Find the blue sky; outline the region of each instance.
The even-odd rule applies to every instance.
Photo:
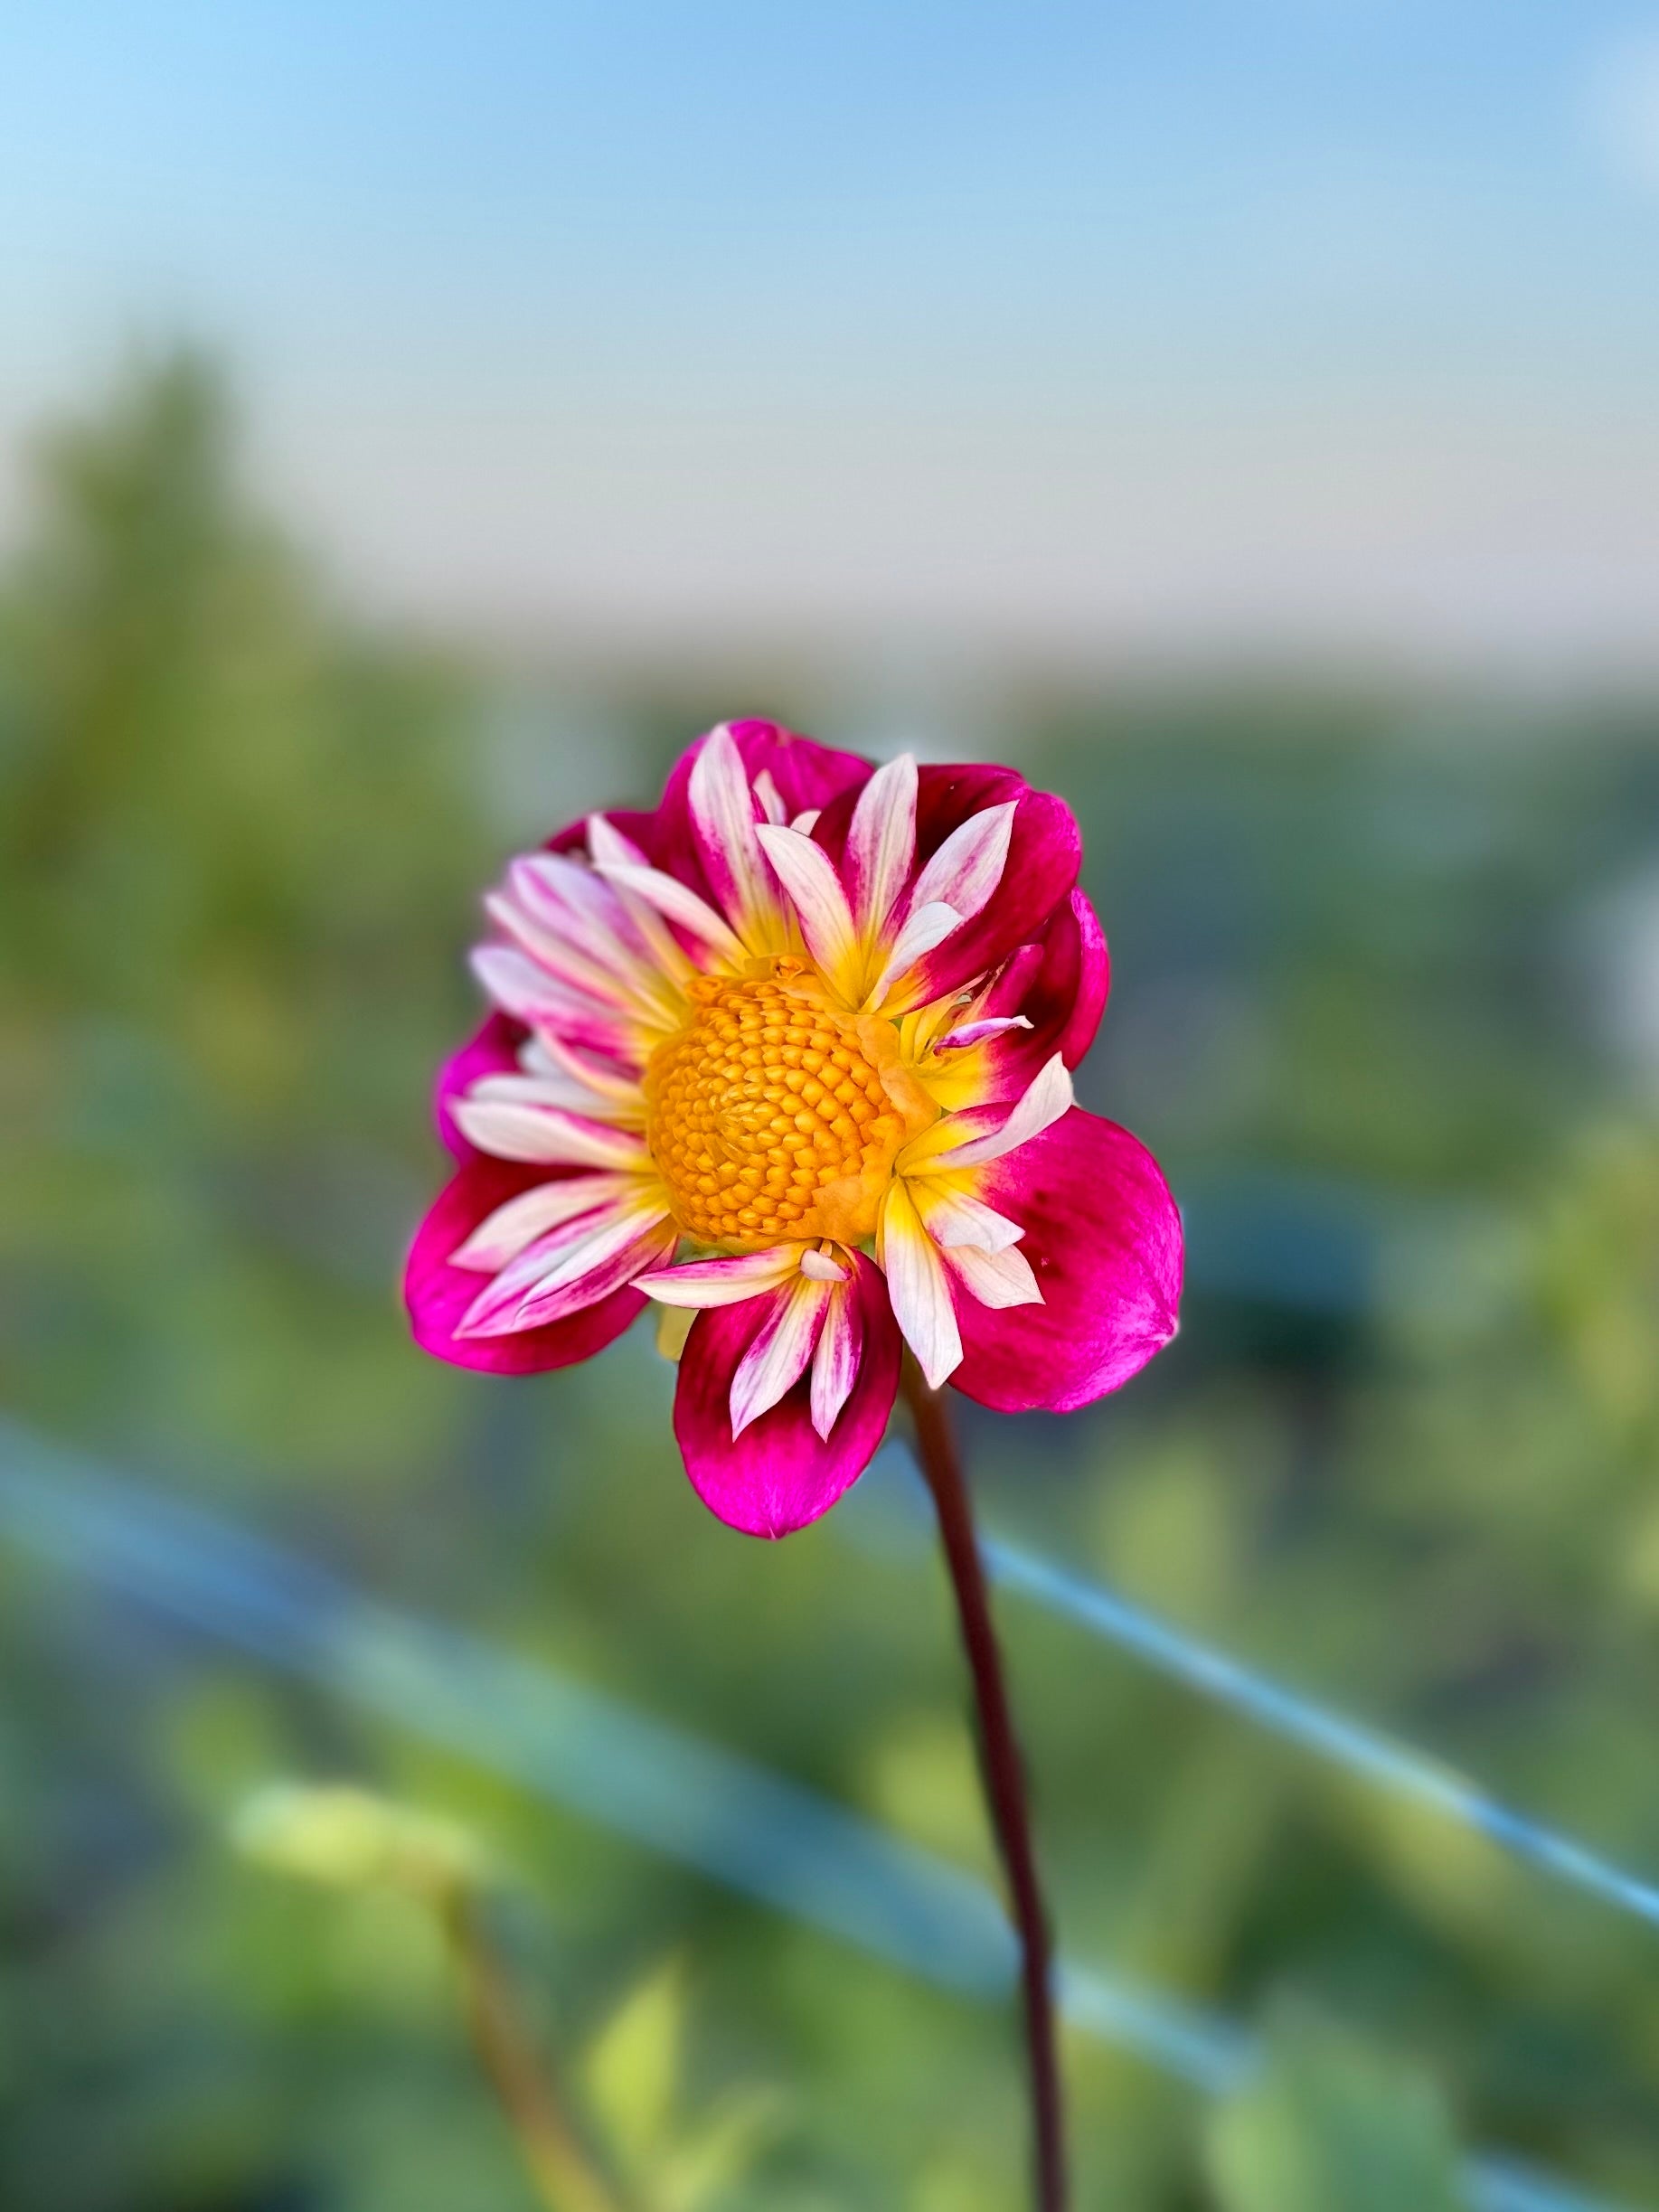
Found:
[[[1164,7],[419,5],[79,3],[0,14],[1,440],[92,375],[132,331],[201,333],[237,362],[283,494],[372,590],[527,621],[569,610],[643,622],[813,620],[815,608],[943,624],[1028,600],[1136,626],[1134,534],[1150,524],[1156,622],[1247,627],[1277,560],[1275,623],[1341,627],[1316,588],[1343,511],[1400,606],[1478,565],[1466,628],[1529,628],[1557,558],[1579,630],[1603,598],[1633,632],[1651,614],[1636,494],[1659,490],[1659,7],[1404,0],[1181,0]],[[712,508],[721,526],[715,577],[693,573]],[[1362,612],[1363,559],[1343,601]]]

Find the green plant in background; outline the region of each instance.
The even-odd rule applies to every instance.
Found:
[[[786,2109],[779,2093],[761,2083],[740,2083],[714,2098],[706,2113],[695,2116],[687,2109],[686,2057],[692,2026],[683,1962],[672,1956],[645,1975],[589,2044],[578,2064],[584,2101],[634,2203],[655,2212],[702,2212],[724,2200],[779,2135]]]
[[[1222,2212],[1468,2212],[1454,2132],[1441,2099],[1429,2077],[1379,2057],[1361,2042],[1306,2018],[1287,2018],[1271,2030],[1263,2063],[1241,2090],[1216,2108],[1208,2132],[1208,2162]]]
[[[778,2104],[770,2094],[751,2085],[731,2092],[700,2121],[684,2112],[683,2062],[688,2023],[683,1972],[672,1958],[648,1973],[599,2029],[570,2071],[582,2089],[581,2124],[568,2108],[561,2085],[565,2072],[533,2038],[507,1961],[490,1928],[487,1893],[500,1877],[476,1837],[465,1827],[351,1785],[311,1786],[287,1784],[265,1786],[244,1802],[231,1831],[242,1854],[271,1872],[344,1890],[379,1886],[401,1891],[432,1915],[452,1959],[467,2032],[548,2212],[702,2212],[742,2177],[776,2130]],[[589,2133],[602,2146],[602,2160],[587,2149]]]

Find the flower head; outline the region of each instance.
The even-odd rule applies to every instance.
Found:
[[[777,1537],[821,1515],[862,1472],[885,1433],[907,1342],[926,1376],[1001,1410],[1072,1410],[1126,1380],[1174,1334],[1183,1260],[1180,1220],[1156,1162],[1131,1134],[1073,1106],[1070,1072],[1094,1037],[1108,988],[1106,942],[1076,880],[1081,848],[1070,811],[1005,768],[870,763],[753,720],[716,729],[681,758],[654,814],[594,815],[514,862],[485,904],[495,934],[473,961],[494,1012],[439,1079],[438,1123],[458,1168],[418,1233],[405,1284],[417,1339],[438,1356],[469,1366],[517,1372],[566,1365],[602,1349],[652,1300],[691,1317],[680,1360],[674,1426],[693,1484],[719,1517],[751,1533]]]

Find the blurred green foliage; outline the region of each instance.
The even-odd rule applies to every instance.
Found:
[[[856,743],[857,720],[822,682],[616,681],[607,694],[353,619],[246,492],[222,383],[192,358],[155,362],[41,451],[37,518],[0,585],[0,1365],[8,1410],[280,1534],[387,1594],[557,1664],[794,1774],[981,1872],[990,1869],[949,1611],[938,1577],[817,1530],[769,1550],[720,1530],[688,1493],[668,1435],[668,1377],[643,1330],[587,1369],[514,1385],[440,1370],[410,1348],[394,1295],[402,1244],[440,1170],[426,1108],[433,1068],[473,1017],[462,955],[499,859],[584,805],[646,795],[673,748],[721,711],[767,711]],[[1119,981],[1083,1095],[1145,1134],[1189,1209],[1193,1274],[1182,1339],[1123,1397],[1066,1421],[966,1423],[986,1517],[1448,1757],[1608,1850],[1659,1868],[1652,1687],[1659,1648],[1654,1002],[1659,976],[1659,712],[1641,700],[1502,700],[1261,680],[1009,699],[975,736],[1075,802]],[[445,1756],[0,1552],[0,2204],[17,2212],[489,2212],[527,2201],[510,2143],[456,2044],[443,1956],[396,1898],[316,1899],[256,1878],[222,1846],[230,1809],[274,1772],[360,1779],[474,1825],[524,1881],[514,1953],[645,2160],[783,2096],[786,2123],[704,2198],[712,2212],[997,2212],[1022,2200],[1024,2126],[1010,2020],[910,1983]],[[1436,2084],[1469,2140],[1503,2144],[1632,2200],[1659,2202],[1659,1938],[1273,1743],[1026,1606],[1004,1614],[1057,1917],[1071,1951],[1250,2019],[1288,1990],[1388,2059],[1290,2053],[1207,2141],[1199,2100],[1126,2055],[1069,2040],[1081,2206],[1147,2212],[1257,2211],[1264,2173],[1303,2175],[1380,2125],[1396,2065]],[[1402,2092],[1426,2172],[1441,2136],[1427,2093]]]
[[[269,1784],[252,1794],[237,1811],[231,1838],[250,1861],[273,1873],[338,1891],[395,1890],[432,1914],[456,1968],[457,1996],[476,2039],[476,2054],[551,2212],[611,2207],[614,2182],[632,2212],[696,2212],[732,2191],[778,2124],[778,2099],[759,2083],[740,2085],[694,2116],[684,2110],[688,2015],[685,1975],[674,1957],[646,1972],[580,2053],[530,2047],[520,2029],[524,2010],[513,1967],[489,1925],[489,1893],[502,1879],[482,1839],[458,1824],[352,1785]],[[495,2029],[486,2044],[467,1995],[480,1990],[494,1993],[487,2011]],[[498,2062],[504,2049],[517,2089],[504,2089]],[[580,2085],[580,2104],[572,2105],[566,2085],[572,2077]],[[545,2141],[547,2112],[554,2116],[551,2157]]]
[[[1210,2160],[1223,2212],[1463,2212],[1468,2202],[1461,2181],[1456,2143],[1447,2115],[1429,2080],[1379,2060],[1362,2046],[1313,2023],[1287,2022],[1273,2035],[1261,2072],[1216,2111],[1210,2131]]]

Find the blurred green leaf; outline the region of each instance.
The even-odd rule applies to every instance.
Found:
[[[636,2173],[644,2173],[666,2144],[680,2088],[685,2010],[684,1972],[681,1961],[672,1959],[652,1971],[627,1996],[587,2049],[582,2061],[582,2083],[589,2103],[613,2146]]]
[[[1443,2102],[1430,2079],[1313,2021],[1284,2022],[1271,2033],[1264,2065],[1240,2093],[1216,2109],[1208,2132],[1208,2161],[1221,2212],[1467,2212],[1455,2136]]]
[[[766,2085],[748,2085],[734,2090],[719,2102],[707,2118],[687,2131],[664,2160],[655,2184],[654,2201],[658,2212],[701,2212],[744,2178],[763,2151],[778,2137],[786,2107],[779,2094]]]

